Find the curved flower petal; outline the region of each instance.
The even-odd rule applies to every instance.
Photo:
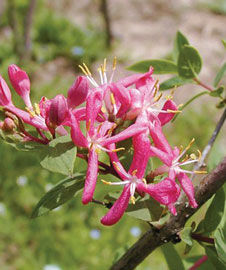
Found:
[[[71,136],[72,140],[76,146],[83,147],[88,147],[88,142],[86,138],[81,131],[80,127],[79,126],[78,122],[74,115],[71,113],[70,112],[71,120]]]
[[[166,124],[167,123],[172,120],[172,119],[175,115],[175,113],[170,113],[170,112],[168,113],[160,113],[159,112],[158,117],[160,121],[162,126]],[[171,100],[167,100],[164,105],[162,109],[162,110],[166,111],[168,110],[172,110],[177,111],[178,109],[175,103]]]
[[[3,79],[0,74],[0,106],[7,106],[5,105],[11,106],[9,105],[13,106],[11,98],[11,93],[9,88],[7,84],[4,79]]]
[[[197,208],[198,206],[198,205],[195,199],[194,194],[194,188],[191,180],[185,173],[181,172],[182,173],[177,174],[177,177],[179,181],[182,188],[187,196],[189,200],[190,205],[194,208]]]
[[[98,155],[95,150],[95,148],[92,148],[89,152],[88,165],[85,183],[85,185],[82,197],[82,203],[85,204],[89,203],[92,200],[95,189],[97,179],[98,171]]]
[[[118,222],[119,220],[123,215],[129,203],[130,195],[130,185],[126,185],[124,188],[122,193],[108,212],[101,220],[101,223],[108,226],[112,225]]]

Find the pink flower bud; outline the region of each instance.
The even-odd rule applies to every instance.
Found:
[[[67,115],[68,111],[67,103],[66,98],[62,95],[58,95],[53,99],[52,99],[49,111],[49,119],[50,123],[54,126],[58,126],[62,124],[62,123],[65,119]]]
[[[25,103],[28,108],[32,108],[32,105],[30,99],[30,81],[28,76],[26,72],[22,70],[17,66],[14,64],[13,64],[8,67],[8,74],[12,85],[15,90],[19,96],[23,99]]]
[[[0,106],[3,106],[12,105],[11,97],[11,93],[9,88],[4,79],[0,76]]]
[[[7,132],[13,131],[14,128],[15,130],[16,126],[14,122],[11,118],[7,117],[4,121],[1,128],[3,128],[1,129]]]
[[[81,104],[85,101],[88,93],[89,86],[88,79],[84,76],[79,76],[70,88],[68,92],[68,96],[67,99],[69,108],[72,108]]]

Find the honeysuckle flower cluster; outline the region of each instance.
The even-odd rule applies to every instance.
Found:
[[[164,135],[162,127],[169,122],[179,111],[171,96],[162,97],[157,80],[152,77],[153,70],[152,66],[147,73],[131,75],[115,82],[113,80],[116,67],[116,58],[114,60],[110,76],[107,72],[106,59],[98,70],[100,81],[95,80],[85,63],[80,67],[85,75],[78,77],[68,91],[67,98],[60,94],[51,99],[42,97],[39,103],[32,104],[30,97],[30,81],[27,73],[15,65],[9,66],[8,72],[10,81],[14,89],[23,100],[25,104],[24,110],[18,108],[13,104],[10,90],[4,79],[0,75],[0,105],[5,113],[5,120],[0,123],[0,128],[5,132],[20,135],[22,141],[35,141],[46,145],[57,136],[67,135],[70,131],[71,138],[78,150],[83,152],[87,151],[87,170],[82,199],[83,205],[92,202],[99,171],[99,155],[101,151],[106,152],[113,167],[119,178],[119,182],[110,182],[102,180],[105,184],[122,186],[122,193],[105,216],[100,220],[103,225],[113,225],[122,217],[130,201],[134,204],[137,196],[148,194],[161,204],[167,206],[173,215],[177,215],[175,206],[182,188],[186,194],[192,207],[196,208],[197,204],[194,197],[194,189],[191,179],[186,175],[200,172],[190,172],[182,166],[199,161],[200,151],[198,157],[193,154],[184,156],[194,140],[182,151],[177,147],[172,148]],[[130,138],[132,139],[133,158],[128,171],[125,170],[118,156],[118,151],[124,151],[124,147],[118,148],[116,144]],[[159,180],[148,183],[145,177],[146,167],[151,157],[158,157],[163,164],[148,174],[148,179],[154,179],[157,175]],[[25,129],[27,125],[35,128],[37,132],[36,136]],[[85,131],[82,127],[83,122],[85,126]]]

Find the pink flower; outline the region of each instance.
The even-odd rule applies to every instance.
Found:
[[[51,124],[51,126],[56,127],[61,125],[67,116],[68,112],[67,102],[65,97],[62,95],[58,95],[52,99],[51,102],[49,110],[49,120]]]
[[[12,102],[11,97],[11,93],[9,88],[7,84],[4,79],[3,79],[0,74],[0,106],[8,106],[13,105]]]
[[[68,106],[69,108],[73,108],[78,106],[83,103],[86,99],[88,92],[89,88],[88,79],[84,76],[79,76],[75,81],[68,91],[67,102],[68,102]]]
[[[22,70],[17,66],[14,64],[13,64],[8,67],[8,72],[11,83],[13,87],[17,93],[24,101],[27,107],[31,110],[32,106],[30,99],[30,81],[28,76],[26,72]]]

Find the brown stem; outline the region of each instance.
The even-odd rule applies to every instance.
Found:
[[[199,85],[211,92],[215,90],[211,87],[202,82],[197,78],[193,78],[194,81]]]
[[[192,233],[191,236],[192,238],[198,241],[199,241],[207,243],[214,244],[214,239],[209,237],[201,236],[203,235],[199,234]]]
[[[221,163],[210,173],[205,177],[203,179],[200,184],[196,189],[195,196],[197,202],[199,206],[195,209],[187,206],[186,202],[187,200],[184,194],[182,198],[179,205],[177,207],[177,216],[171,216],[165,225],[158,231],[152,228],[148,231],[126,252],[110,269],[113,270],[130,270],[134,269],[151,253],[166,242],[171,240],[172,236],[182,230],[187,220],[208,200],[214,195],[219,188],[223,186],[226,181],[226,156]]]
[[[29,6],[27,12],[25,19],[24,30],[24,48],[23,59],[28,60],[29,60],[31,53],[31,44],[32,46],[31,37],[31,32],[33,19],[35,7],[36,5],[36,1],[38,0],[30,0]]]
[[[107,0],[100,0],[101,2],[100,10],[101,10],[104,21],[105,26],[106,40],[106,44],[107,48],[111,48],[112,41],[113,37],[111,27],[110,18],[107,4]]]

